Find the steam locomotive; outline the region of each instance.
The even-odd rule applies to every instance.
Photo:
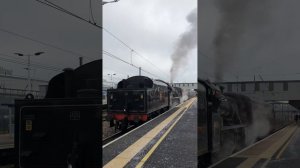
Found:
[[[49,167],[90,167],[92,168],[101,166],[101,160],[97,157],[101,155],[99,150],[101,135],[101,96],[100,92],[101,88],[102,60],[96,60],[74,69],[66,69],[61,73],[55,76],[49,81],[47,93],[44,99],[36,99],[31,95],[27,96],[27,99],[19,100],[15,100],[15,119],[16,123],[15,128],[15,149],[17,158],[15,163],[16,167],[30,168]]]
[[[138,124],[144,122],[169,109],[171,105],[171,99],[178,99],[182,96],[182,92],[180,88],[173,88],[167,83],[161,80],[153,80],[148,77],[144,76],[134,76],[127,79],[123,79],[123,80],[119,82],[116,89],[107,89],[107,103],[108,113],[111,118],[111,125],[124,131],[126,130],[129,124]]]
[[[198,79],[198,87],[197,91],[198,99],[198,163],[200,167],[206,167],[215,161],[230,155],[260,138],[278,130],[290,122],[290,121],[282,119],[283,115],[276,115],[272,109],[273,108],[271,104],[261,103],[256,102],[244,95],[232,93],[223,93],[222,89],[214,84],[204,80]],[[266,124],[269,129],[262,133],[258,133],[263,129],[262,126],[257,127],[261,130],[252,129],[258,124]],[[254,136],[253,134],[258,134]]]

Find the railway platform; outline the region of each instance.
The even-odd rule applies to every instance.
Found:
[[[9,134],[0,134],[0,150],[3,149],[9,148],[13,148],[14,146],[14,141],[13,137]]]
[[[103,154],[102,155],[103,161],[102,165],[106,168],[129,167],[197,167],[197,107],[196,98],[188,100],[182,104],[173,108],[159,116],[116,139],[107,144],[102,147]]]
[[[2,166],[13,163],[15,155],[14,157],[14,149],[15,151],[14,146],[14,142],[13,137],[9,134],[0,134],[0,167],[4,167]]]
[[[298,168],[300,164],[300,132],[299,125],[293,123],[278,131],[264,139],[248,147],[241,151],[234,154],[229,157],[224,159],[213,165],[210,167],[217,168],[225,168],[229,167],[246,168],[258,168],[262,167],[273,168]]]

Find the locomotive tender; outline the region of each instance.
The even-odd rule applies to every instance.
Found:
[[[15,112],[16,120],[15,131],[15,146],[16,156],[15,166],[25,168],[56,167],[84,167],[95,168],[101,166],[101,159],[98,159],[102,152],[99,150],[101,135],[101,101],[100,92],[101,88],[102,60],[100,59],[85,64],[75,69],[66,69],[61,73],[53,77],[49,82],[47,93],[45,99],[34,99],[33,96],[27,96],[27,99],[14,101],[16,105]]]
[[[134,76],[127,79],[123,79],[123,80],[119,82],[116,89],[107,89],[107,100],[108,114],[112,117],[111,122],[111,126],[115,125],[114,124],[114,119],[116,122],[116,127],[120,127],[122,131],[126,130],[129,123],[136,124],[140,122],[144,122],[161,112],[165,111],[170,108],[170,95],[172,90],[169,84],[163,81],[159,80],[153,80],[148,77],[144,76]]]

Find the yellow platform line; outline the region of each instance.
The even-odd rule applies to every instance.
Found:
[[[280,158],[282,154],[290,143],[293,138],[296,134],[295,134],[294,132],[292,136],[291,134],[291,137],[288,141],[280,151],[276,157],[276,159],[279,159]],[[296,131],[298,128],[297,126],[295,130],[293,131],[296,132]]]
[[[136,167],[137,168],[141,168],[144,164],[149,158],[160,144],[165,138],[174,127],[177,123],[182,117],[187,110],[189,109],[193,102],[192,101],[186,109],[185,109],[183,113],[181,113],[181,114],[172,125],[157,142],[149,151],[139,163]]]
[[[170,116],[167,118],[153,129],[148,132],[142,137],[139,139],[133,144],[126,149],[118,155],[105,165],[104,164],[104,168],[118,168],[123,167],[142,149],[162,130],[172,121],[182,112],[184,108],[188,107],[189,104],[195,100],[195,98],[192,98],[180,107],[180,109],[179,109]]]
[[[262,158],[264,158],[271,159],[274,154],[278,151],[289,138],[294,133],[296,129],[296,127],[295,126],[291,126],[289,130],[288,129],[285,135],[286,136],[279,137],[281,138],[277,141],[264,152],[259,156]]]
[[[296,127],[294,126],[290,126],[286,129],[286,134],[285,132],[284,136],[280,136],[279,139],[278,139],[264,151],[256,156],[251,156],[239,165],[238,168],[250,168],[254,166],[260,159],[269,159],[269,161],[272,157],[280,148],[289,138],[291,136],[292,136],[296,129]],[[275,135],[275,136],[281,135],[279,134],[283,132],[282,129],[280,133]],[[252,147],[255,148],[255,146]],[[275,138],[277,137],[272,137]]]

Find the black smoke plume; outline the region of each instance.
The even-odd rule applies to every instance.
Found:
[[[187,16],[187,20],[190,24],[189,28],[181,35],[177,42],[176,47],[174,51],[171,56],[172,62],[172,66],[170,70],[171,74],[171,82],[173,82],[173,81],[178,74],[179,69],[180,69],[186,65],[188,57],[188,53],[193,49],[196,47],[197,41],[197,10],[195,9]]]

